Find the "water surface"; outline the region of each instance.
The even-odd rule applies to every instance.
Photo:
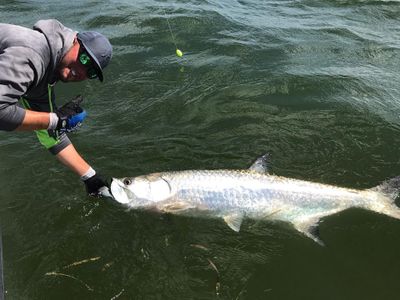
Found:
[[[400,6],[398,1],[309,1],[215,0],[201,1],[68,1],[0,1],[0,21],[31,27],[38,19],[55,18],[77,31],[96,30],[108,36],[114,48],[113,60],[105,72],[105,83],[90,81],[77,84],[59,84],[57,88],[58,102],[62,103],[77,94],[83,94],[89,116],[82,129],[71,137],[78,151],[101,173],[113,177],[131,176],[158,171],[193,169],[247,168],[255,158],[268,151],[272,158],[271,169],[275,174],[360,189],[374,186],[386,179],[400,174],[399,66],[400,50]],[[299,234],[288,224],[246,220],[240,233],[233,232],[220,220],[207,220],[131,211],[109,201],[88,198],[79,179],[42,149],[31,133],[4,133],[0,134],[0,213],[3,236],[6,299],[355,299],[394,299],[398,297],[400,222],[371,212],[354,209],[324,219],[319,232],[327,247],[322,247]],[[175,43],[185,53],[183,58],[175,57]],[[173,39],[169,31],[167,19],[173,31]]]

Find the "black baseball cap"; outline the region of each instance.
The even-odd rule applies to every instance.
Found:
[[[112,55],[112,47],[108,39],[103,35],[97,32],[91,31],[87,31],[85,32],[81,32],[77,34],[77,38],[80,43],[85,49],[87,53],[94,62],[97,72],[98,77],[101,82],[103,81],[103,70],[108,64],[111,59]]]

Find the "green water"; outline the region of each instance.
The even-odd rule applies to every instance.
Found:
[[[81,130],[70,136],[76,148],[101,173],[115,177],[132,176],[158,171],[193,169],[246,168],[259,155],[269,151],[272,158],[272,172],[279,175],[361,189],[378,185],[381,181],[400,174],[399,66],[400,50],[400,3],[396,1],[265,1],[261,0],[155,1],[0,1],[0,21],[31,27],[38,19],[55,18],[77,30],[97,30],[107,35],[114,47],[114,56],[105,73],[105,83],[90,81],[77,84],[59,84],[56,89],[59,104],[80,93],[84,95],[88,118]],[[0,138],[0,213],[4,252],[4,277],[7,299],[397,299],[399,292],[400,221],[356,208],[324,219],[320,226],[320,234],[327,247],[321,247],[298,233],[288,224],[246,220],[240,233],[233,232],[220,220],[199,219],[128,210],[112,202],[88,198],[78,178],[62,166],[38,144],[32,133],[1,133]],[[175,46],[168,28],[167,16],[177,45],[184,53],[184,58],[175,57]]]

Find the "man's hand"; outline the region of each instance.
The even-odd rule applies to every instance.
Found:
[[[81,125],[83,121],[86,117],[86,111],[80,107],[80,103],[84,100],[82,96],[78,95],[73,99],[65,104],[57,110],[55,112],[58,118],[56,129],[59,133],[70,132],[77,130]]]
[[[100,197],[103,196],[112,197],[110,191],[110,185],[108,181],[96,173],[91,177],[87,179],[84,180],[84,182],[88,196]]]

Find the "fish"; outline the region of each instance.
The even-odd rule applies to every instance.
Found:
[[[249,169],[241,170],[193,170],[160,172],[133,177],[113,178],[110,188],[112,196],[115,200],[131,209],[145,210],[149,209],[158,211],[163,213],[222,218],[232,230],[239,232],[243,219],[248,218],[260,220],[282,221],[292,224],[296,230],[319,244],[324,245],[319,236],[318,224],[322,218],[332,215],[352,207],[369,210],[395,218],[400,220],[400,209],[396,206],[395,201],[399,193],[400,183],[400,175],[388,180],[375,187],[362,190],[348,188],[273,175],[269,171],[269,155],[265,154],[256,160]]]

